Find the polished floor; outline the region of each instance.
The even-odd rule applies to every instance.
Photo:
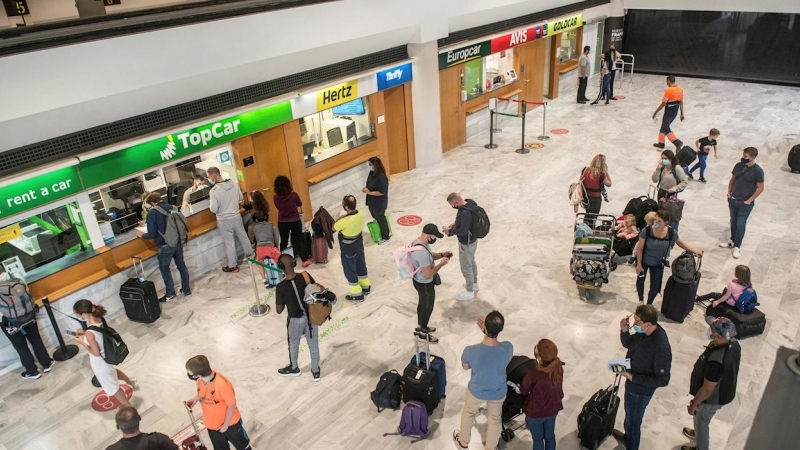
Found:
[[[454,215],[444,198],[455,190],[485,206],[492,220],[491,234],[479,244],[477,257],[481,290],[476,300],[462,304],[452,300],[464,284],[456,260],[443,270],[432,322],[442,342],[433,349],[448,362],[448,396],[432,416],[430,438],[412,445],[409,438],[382,435],[395,430],[401,413],[375,410],[368,397],[380,374],[389,369],[403,370],[413,352],[411,331],[415,324],[416,293],[410,283],[397,280],[389,253],[417,236],[421,228],[394,225],[394,238],[386,247],[369,244],[366,254],[374,291],[362,305],[344,302],[346,287],[337,250],[332,250],[328,266],[312,266],[308,270],[321,282],[335,289],[342,298],[322,332],[322,382],[312,383],[307,352],[301,347],[301,378],[280,378],[276,371],[287,363],[285,317],[273,313],[258,319],[242,313],[254,298],[248,271],[232,275],[217,272],[193,283],[194,296],[166,306],[163,318],[153,325],[134,324],[120,317],[114,320],[133,352],[121,368],[142,384],[132,400],[143,416],[143,430],[173,434],[189,423],[180,401],[195,394],[182,366],[187,358],[202,353],[235,384],[240,407],[255,450],[452,449],[451,435],[459,420],[468,373],[458,365],[462,348],[482,339],[474,318],[495,308],[505,314],[507,326],[500,338],[514,343],[515,353],[531,355],[538,338],[554,340],[566,365],[564,410],[559,414],[556,429],[559,449],[577,449],[576,420],[581,405],[597,390],[611,383],[613,376],[605,370],[605,360],[625,355],[618,338],[618,321],[637,307],[633,267],[622,265],[592,301],[581,300],[568,272],[573,216],[566,197],[567,186],[596,153],[607,154],[613,183],[602,211],[619,215],[628,199],[645,193],[660,154],[651,147],[659,128],[650,118],[664,91],[663,76],[636,75],[633,83],[618,86],[616,94],[627,97],[606,106],[577,105],[571,91],[549,104],[547,129],[564,128],[568,134],[552,135],[543,148],[522,156],[513,151],[520,146],[519,121],[508,118],[500,122],[499,149],[487,150],[485,133],[445,155],[441,164],[392,177],[390,203],[392,220],[409,213],[441,226],[451,223]],[[750,265],[768,325],[765,335],[745,340],[737,396],[712,422],[712,449],[742,449],[779,345],[797,347],[800,337],[800,234],[800,176],[788,173],[786,152],[799,141],[796,125],[800,122],[800,89],[697,79],[678,79],[685,92],[686,121],[673,127],[680,138],[692,143],[713,127],[720,128],[719,159],[710,159],[705,184],[694,181],[682,196],[687,202],[680,237],[705,252],[701,292],[718,291],[731,279],[736,264]],[[89,406],[94,393],[87,355],[83,353],[35,381],[22,381],[16,372],[0,377],[0,449],[101,449],[118,439],[111,413],[98,413]],[[692,422],[686,411],[691,367],[706,341],[699,309],[683,324],[664,322],[674,354],[671,384],[658,390],[644,418],[642,449],[674,449],[687,442],[680,430]],[[756,201],[739,261],[716,243],[726,236],[728,217],[725,194],[730,170],[745,146],[756,146],[766,175],[766,192]],[[530,143],[542,129],[539,109],[527,117]],[[521,429],[516,440],[500,448],[531,449],[531,435]],[[485,419],[480,417],[471,448],[482,448],[479,434],[486,436]],[[455,239],[444,239],[434,245],[435,250],[456,250]],[[600,448],[618,448],[611,437]],[[616,422],[620,428],[624,415],[621,410]]]

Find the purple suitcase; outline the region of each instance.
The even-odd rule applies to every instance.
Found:
[[[666,284],[664,291],[661,308],[661,312],[669,319],[682,323],[694,307],[696,297],[701,275],[698,270],[694,282],[687,284],[677,283],[671,275]]]

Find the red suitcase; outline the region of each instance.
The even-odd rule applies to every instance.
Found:
[[[312,251],[312,255],[315,263],[320,264],[326,264],[328,261],[328,248],[327,243],[325,238],[321,236],[315,236],[313,239]]]

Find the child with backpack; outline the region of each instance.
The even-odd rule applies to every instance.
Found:
[[[273,225],[269,221],[268,214],[261,210],[254,210],[252,217],[254,222],[248,227],[248,236],[255,252],[256,260],[262,263],[268,258],[277,263],[280,253],[278,248],[279,240],[278,233]],[[267,279],[265,268],[259,265],[259,269],[265,288],[271,288],[275,286]]]
[[[701,302],[712,300],[706,311],[707,316],[719,317],[723,315],[726,309],[735,309],[740,312],[746,314],[752,311],[757,303],[755,296],[755,292],[752,288],[751,279],[751,272],[748,266],[744,265],[737,265],[734,272],[735,276],[722,293],[714,292],[696,297],[696,302]],[[752,295],[744,293],[750,291]]]
[[[106,310],[103,306],[93,304],[90,300],[83,299],[76,302],[73,307],[73,312],[76,317],[88,325],[87,330],[79,329],[74,330],[75,342],[86,349],[89,353],[90,365],[94,374],[106,395],[114,398],[123,406],[131,406],[125,393],[120,387],[119,382],[120,377],[132,390],[137,388],[136,379],[128,376],[108,362],[117,356],[111,353],[115,347],[110,341],[114,336],[119,337],[119,335],[105,323]],[[120,341],[117,343],[125,344]]]

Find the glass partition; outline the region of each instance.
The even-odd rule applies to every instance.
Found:
[[[360,98],[353,101],[339,105],[330,109],[318,112],[300,119],[300,130],[305,162],[307,167],[359,146],[374,139],[372,127],[369,116],[368,103],[367,98]]]
[[[578,33],[582,28],[565,31],[561,36],[561,44],[560,61],[563,62],[576,58],[578,55],[577,49]]]

